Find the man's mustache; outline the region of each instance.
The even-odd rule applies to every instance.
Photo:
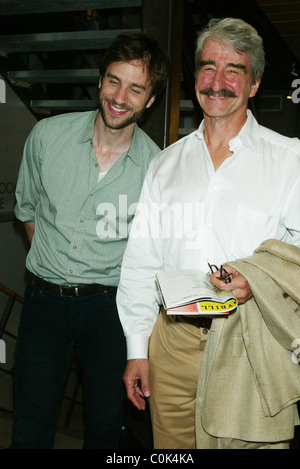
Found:
[[[211,88],[208,88],[200,90],[200,94],[207,95],[212,97],[229,98],[235,98],[237,97],[234,91],[230,90],[222,89],[218,91],[215,91]]]

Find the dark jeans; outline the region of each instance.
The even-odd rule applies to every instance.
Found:
[[[116,288],[111,288],[99,293],[78,297],[62,297],[54,293],[47,292],[29,284],[26,289],[15,356],[15,401],[14,432],[10,448],[28,448],[32,449],[52,447],[56,426],[59,406],[62,392],[74,350],[80,362],[83,371],[84,391],[84,400],[86,420],[85,426],[86,434],[84,448],[118,448],[122,422],[122,405],[124,394],[122,377],[126,362],[126,345],[116,306]]]

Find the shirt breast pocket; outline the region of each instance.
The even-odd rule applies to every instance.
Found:
[[[237,213],[235,218],[230,247],[230,254],[235,259],[246,257],[253,254],[253,251],[265,240],[274,237],[276,229],[274,231],[274,218],[270,215],[248,206],[244,204],[240,204],[237,209]]]

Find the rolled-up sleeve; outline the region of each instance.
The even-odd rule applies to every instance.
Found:
[[[145,179],[140,199],[130,233],[129,239],[123,260],[120,282],[117,295],[118,309],[127,344],[127,359],[148,358],[148,342],[160,308],[160,298],[156,286],[156,272],[163,270],[162,239],[160,232],[160,222],[158,188],[152,177],[151,164]]]
[[[17,218],[22,221],[35,221],[35,216],[36,208],[39,201],[39,197],[41,184],[40,177],[40,167],[42,143],[41,133],[42,121],[35,125],[35,126],[29,135],[24,146],[23,156],[19,172],[16,190],[16,205],[14,211]]]

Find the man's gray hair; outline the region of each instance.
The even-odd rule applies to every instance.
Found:
[[[223,19],[212,19],[204,30],[199,33],[196,45],[195,61],[196,63],[196,71],[198,71],[200,64],[202,51],[206,41],[209,39],[216,41],[239,52],[249,54],[251,57],[251,64],[252,82],[255,83],[257,79],[261,78],[263,74],[265,65],[265,57],[262,38],[258,35],[257,30],[241,19],[229,18]]]

